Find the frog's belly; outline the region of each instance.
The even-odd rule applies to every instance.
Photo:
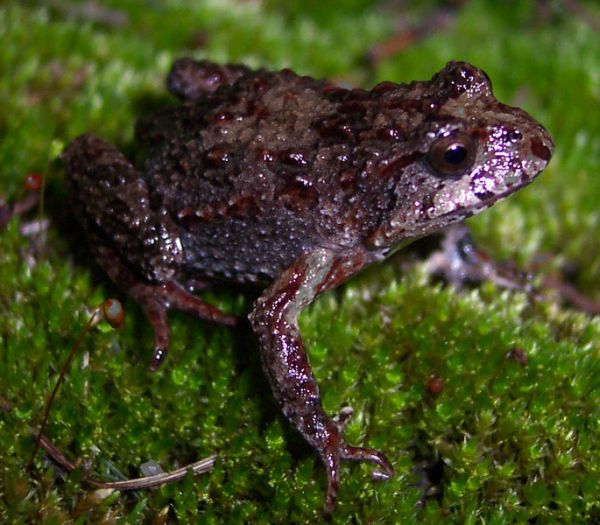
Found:
[[[191,276],[243,284],[248,283],[267,283],[272,281],[303,253],[309,251],[318,241],[313,225],[299,218],[282,220],[263,216],[251,218],[231,219],[203,224],[193,232],[182,233],[181,239],[185,255],[184,272]]]

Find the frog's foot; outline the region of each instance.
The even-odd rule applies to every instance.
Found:
[[[386,480],[392,477],[394,473],[393,467],[383,453],[373,449],[353,446],[346,444],[340,434],[335,432],[330,435],[325,448],[320,453],[322,459],[325,464],[328,483],[325,505],[325,512],[331,513],[334,507],[339,486],[340,476],[340,466],[341,460],[362,461],[367,461],[376,465],[375,469],[372,473],[373,479]]]
[[[214,92],[217,88],[223,85],[232,85],[241,77],[249,72],[249,69],[244,66],[238,65],[220,65],[204,60],[196,61],[190,58],[181,58],[174,62],[167,78],[167,85],[170,92],[182,100],[187,101],[194,101],[204,97],[208,93]]]
[[[37,205],[39,201],[39,195],[36,191],[35,193],[30,193],[23,198],[13,203],[10,203],[0,194],[0,229],[4,228],[15,215],[23,214],[29,211]]]
[[[154,331],[154,348],[152,360],[149,366],[152,370],[156,370],[163,362],[168,352],[169,342],[169,327],[167,315],[168,310],[173,309],[187,312],[201,319],[232,327],[236,325],[239,319],[235,316],[228,314],[196,297],[188,292],[181,286],[173,281],[161,284],[149,284],[137,283],[127,291],[142,307]]]
[[[439,250],[431,254],[426,263],[427,271],[431,274],[440,277],[454,287],[460,289],[468,285],[477,285],[485,281],[491,281],[499,287],[531,294],[534,290],[532,286],[532,275],[521,271],[512,265],[495,261],[485,252],[475,245],[472,238],[468,227],[461,223],[444,230]]]
[[[162,283],[148,283],[141,280],[125,265],[114,251],[98,242],[95,246],[94,250],[97,260],[112,280],[129,295],[141,306],[153,329],[154,335],[154,348],[150,368],[156,370],[166,357],[169,347],[169,337],[170,333],[167,314],[172,309],[183,311],[204,320],[231,327],[236,325],[239,319],[235,316],[228,314],[193,295],[175,281],[169,281]],[[195,282],[196,289],[201,288],[205,283]]]

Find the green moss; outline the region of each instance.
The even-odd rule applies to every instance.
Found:
[[[577,285],[600,300],[600,244],[599,240],[600,156],[600,38],[585,21],[557,10],[547,21],[538,21],[532,2],[471,1],[460,12],[455,25],[370,68],[363,61],[369,48],[393,34],[394,12],[372,1],[316,2],[103,2],[127,17],[126,27],[79,16],[74,2],[4,2],[0,12],[0,193],[12,199],[21,195],[24,174],[48,170],[46,213],[52,218],[45,239],[22,236],[16,219],[0,235],[0,394],[16,407],[0,416],[0,522],[151,522],[167,515],[185,523],[320,523],[325,486],[324,469],[280,415],[261,372],[256,344],[248,332],[234,333],[174,314],[172,353],[159,373],[147,372],[152,333],[136,305],[126,300],[127,320],[120,332],[97,328],[85,341],[54,406],[47,434],[72,458],[93,458],[96,472],[108,479],[138,475],[138,465],[152,458],[168,470],[216,452],[221,457],[213,472],[149,491],[106,497],[80,487],[78,474],[63,475],[38,456],[32,471],[24,468],[33,447],[27,424],[38,419],[61,364],[94,306],[117,292],[61,221],[64,190],[56,152],[78,133],[91,130],[132,152],[132,126],[137,115],[169,100],[163,88],[164,75],[174,57],[189,54],[274,68],[289,66],[301,72],[369,85],[383,79],[402,81],[428,77],[449,59],[469,59],[489,72],[501,99],[523,106],[548,126],[556,142],[556,154],[547,172],[530,187],[471,221],[478,240],[495,255],[527,263],[538,252],[550,252],[578,267]],[[592,523],[600,521],[600,384],[600,322],[548,300],[533,304],[523,295],[504,292],[489,284],[461,294],[430,284],[418,266],[402,276],[393,260],[320,299],[301,316],[301,326],[328,411],[351,405],[355,413],[345,432],[350,442],[367,443],[388,452],[397,475],[385,484],[371,481],[367,465],[346,465],[333,523]],[[250,301],[230,291],[206,296],[226,309],[244,312]],[[423,465],[436,465],[440,479],[423,499]],[[506,356],[513,347],[522,348],[529,359],[525,368]],[[426,387],[433,375],[443,379],[443,390],[435,396]]]

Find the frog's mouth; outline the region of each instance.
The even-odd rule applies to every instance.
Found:
[[[458,207],[446,213],[441,214],[433,220],[437,223],[442,223],[440,227],[444,227],[449,224],[461,221],[477,214],[492,206],[499,201],[530,184],[539,174],[541,170],[531,177],[524,177],[520,182],[498,193],[490,192],[480,196],[473,194],[474,198],[479,200],[479,204],[475,201],[471,204],[466,204]]]

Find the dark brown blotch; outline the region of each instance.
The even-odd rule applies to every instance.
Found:
[[[391,177],[400,173],[403,169],[412,164],[422,157],[420,152],[413,152],[394,159],[390,162],[378,172],[379,176],[386,178]]]
[[[384,81],[379,83],[372,88],[372,92],[376,94],[380,95],[394,91],[398,90],[399,84],[389,81]]]
[[[253,78],[252,82],[252,86],[255,92],[259,94],[261,94],[268,90],[270,88],[270,84],[268,80],[263,76],[257,76]]]
[[[255,101],[251,101],[248,105],[248,114],[254,117],[258,120],[264,120],[270,116],[270,111],[265,105],[256,103]]]
[[[294,80],[296,80],[297,77],[293,70],[289,68],[283,68],[279,73],[280,78],[287,81]]]
[[[332,117],[325,119],[316,125],[317,131],[322,139],[329,139],[349,141],[354,141],[356,132],[351,123],[344,119],[337,117]]]
[[[418,99],[408,99],[399,97],[397,98],[389,98],[382,101],[382,104],[386,109],[397,110],[408,112],[421,112],[423,107],[423,101]]]
[[[331,84],[333,85],[327,85],[323,87],[321,93],[329,99],[332,100],[338,100],[348,91],[342,87]]]
[[[238,218],[250,216],[255,215],[259,208],[258,204],[254,196],[250,195],[246,195],[239,197],[232,202],[230,204],[226,211],[226,216],[234,218]]]
[[[361,88],[353,88],[345,91],[343,98],[348,101],[350,100],[355,101],[363,101],[368,100],[372,98],[372,92]]]
[[[535,156],[544,161],[547,162],[551,159],[551,152],[549,148],[544,145],[541,141],[533,137],[530,141],[530,145],[531,151]]]
[[[276,192],[275,196],[276,200],[282,204],[287,209],[297,212],[314,207],[318,202],[319,195],[316,189],[313,187],[311,182],[300,175],[296,175],[292,173],[286,173],[282,175],[283,183]]]
[[[365,106],[362,102],[354,100],[350,100],[343,103],[338,107],[338,112],[351,115],[355,119],[359,118],[363,118],[367,111]]]
[[[350,189],[354,187],[357,181],[357,174],[355,170],[342,170],[339,175],[339,182],[342,189],[346,190]]]
[[[479,126],[468,130],[468,132],[475,142],[483,143],[487,141],[489,137],[489,132],[486,128],[484,123],[481,123]]]

